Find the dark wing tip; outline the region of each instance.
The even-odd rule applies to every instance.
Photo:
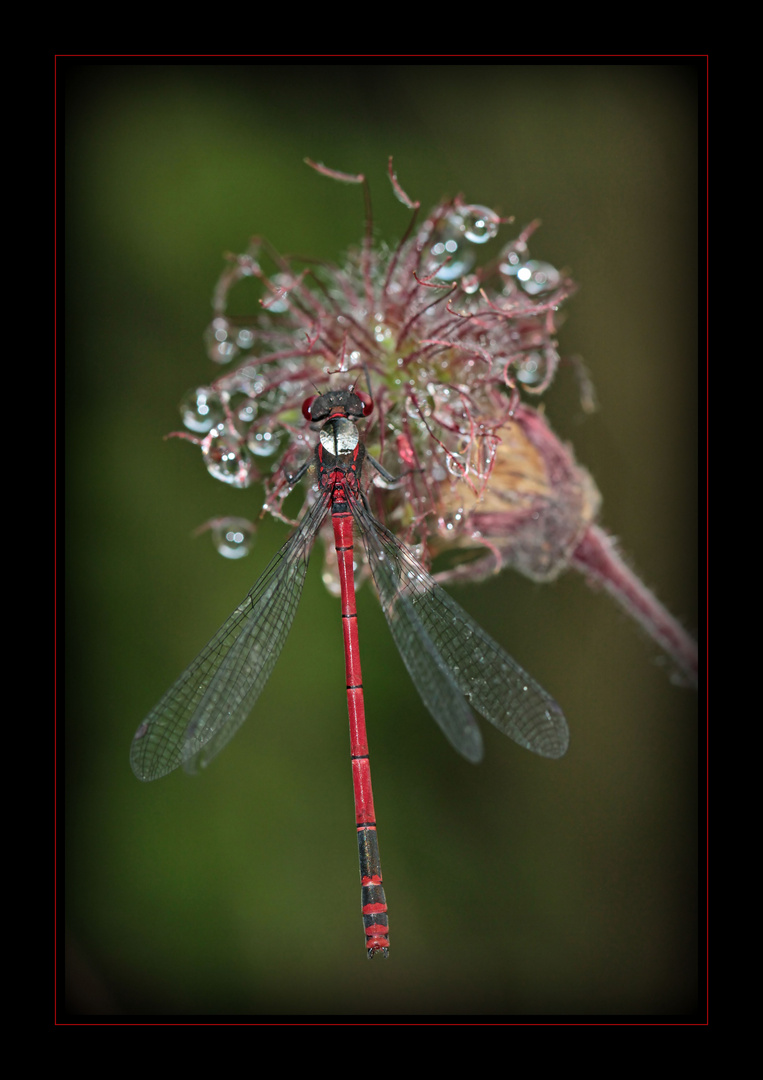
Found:
[[[554,703],[545,710],[545,723],[532,749],[542,756],[554,759],[559,759],[565,755],[569,747],[570,736],[567,721],[560,707]]]

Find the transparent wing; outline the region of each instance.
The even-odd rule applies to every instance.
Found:
[[[408,550],[358,502],[353,500],[351,507],[366,547],[369,564],[391,632],[421,698],[453,746],[470,761],[478,761],[482,755],[482,738],[467,701],[492,724],[522,746],[545,757],[558,758],[565,754],[570,737],[561,707],[433,580]]]
[[[272,671],[286,639],[297,608],[314,539],[327,510],[328,498],[325,494],[310,509],[291,538],[281,548],[240,605],[142,723],[134,737],[131,749],[131,765],[138,779],[147,781],[159,778],[183,764],[191,771],[206,764],[222,749],[246,719]]]

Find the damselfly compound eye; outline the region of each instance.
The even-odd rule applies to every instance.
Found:
[[[305,400],[302,405],[302,413],[306,420],[310,421],[312,418],[311,410],[313,404],[316,399],[317,395],[313,395]]]
[[[372,413],[374,407],[372,398],[368,394],[355,390],[354,392],[361,402],[363,407],[363,416],[366,417]]]

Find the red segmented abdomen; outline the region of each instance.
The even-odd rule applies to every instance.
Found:
[[[350,730],[354,795],[357,827],[362,903],[362,912],[368,957],[373,958],[377,953],[387,958],[389,948],[387,907],[382,878],[374,808],[367,740],[355,597],[353,557],[353,518],[342,496],[343,488],[338,483],[334,490],[332,516],[341,590],[348,707]]]

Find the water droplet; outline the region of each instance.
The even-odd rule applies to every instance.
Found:
[[[533,350],[525,355],[515,366],[517,380],[529,387],[536,386],[542,383],[549,377],[549,372],[554,372],[559,360],[558,351],[552,346],[547,346],[543,351]]]
[[[537,384],[542,380],[545,374],[545,364],[541,353],[537,350],[533,350],[524,357],[516,366],[516,376],[519,381],[526,385],[531,386]]]
[[[421,395],[417,397],[406,396],[405,403],[405,411],[409,418],[414,419],[421,419],[421,417],[428,417],[432,414],[432,409],[428,399]]]
[[[244,327],[239,329],[236,338],[236,344],[242,349],[247,349],[252,347],[255,337],[254,330]]]
[[[229,559],[239,559],[248,554],[252,546],[255,528],[247,519],[231,517],[217,520],[212,527],[212,536],[215,546],[220,554]]]
[[[451,475],[459,478],[463,478],[466,472],[466,466],[464,458],[461,454],[450,452],[445,455],[445,464],[446,468]]]
[[[487,207],[478,205],[461,206],[458,211],[459,225],[466,239],[471,243],[482,244],[493,238],[497,235],[500,223],[500,218],[494,211]]]
[[[222,401],[217,393],[205,387],[201,387],[188,391],[181,400],[179,408],[183,422],[189,430],[200,433],[205,433],[221,422],[224,416]]]
[[[509,243],[501,252],[499,267],[500,274],[515,274],[517,269],[527,260],[529,253],[528,244],[523,240],[518,239]]]
[[[270,457],[277,453],[283,441],[285,433],[281,427],[273,430],[259,430],[250,434],[247,440],[247,445],[252,454],[258,457]]]
[[[459,214],[453,213],[447,217],[437,231],[429,253],[432,266],[426,270],[431,273],[434,269],[437,279],[446,282],[457,280],[470,270],[474,262],[474,254],[465,242]]]
[[[228,362],[239,354],[239,349],[231,335],[231,328],[227,319],[218,315],[209,325],[204,333],[204,339],[209,357],[213,362],[223,364]]]
[[[257,415],[257,402],[247,394],[237,390],[231,397],[228,404],[230,414],[234,417],[237,430],[243,434],[248,430]]]
[[[471,463],[480,479],[490,475],[499,441],[495,436],[489,435],[481,435],[476,438],[472,445]]]
[[[211,430],[202,443],[202,452],[207,469],[214,478],[239,488],[249,487],[254,478],[247,447],[243,445],[239,435],[224,424],[221,424]]]
[[[535,260],[529,260],[521,265],[516,272],[516,277],[524,291],[530,295],[536,295],[553,290],[559,283],[561,276],[559,272],[552,264]]]
[[[282,313],[288,311],[289,307],[289,294],[295,283],[293,278],[287,274],[276,274],[270,282],[272,289],[269,295],[262,299],[262,304],[263,308],[272,313]]]

